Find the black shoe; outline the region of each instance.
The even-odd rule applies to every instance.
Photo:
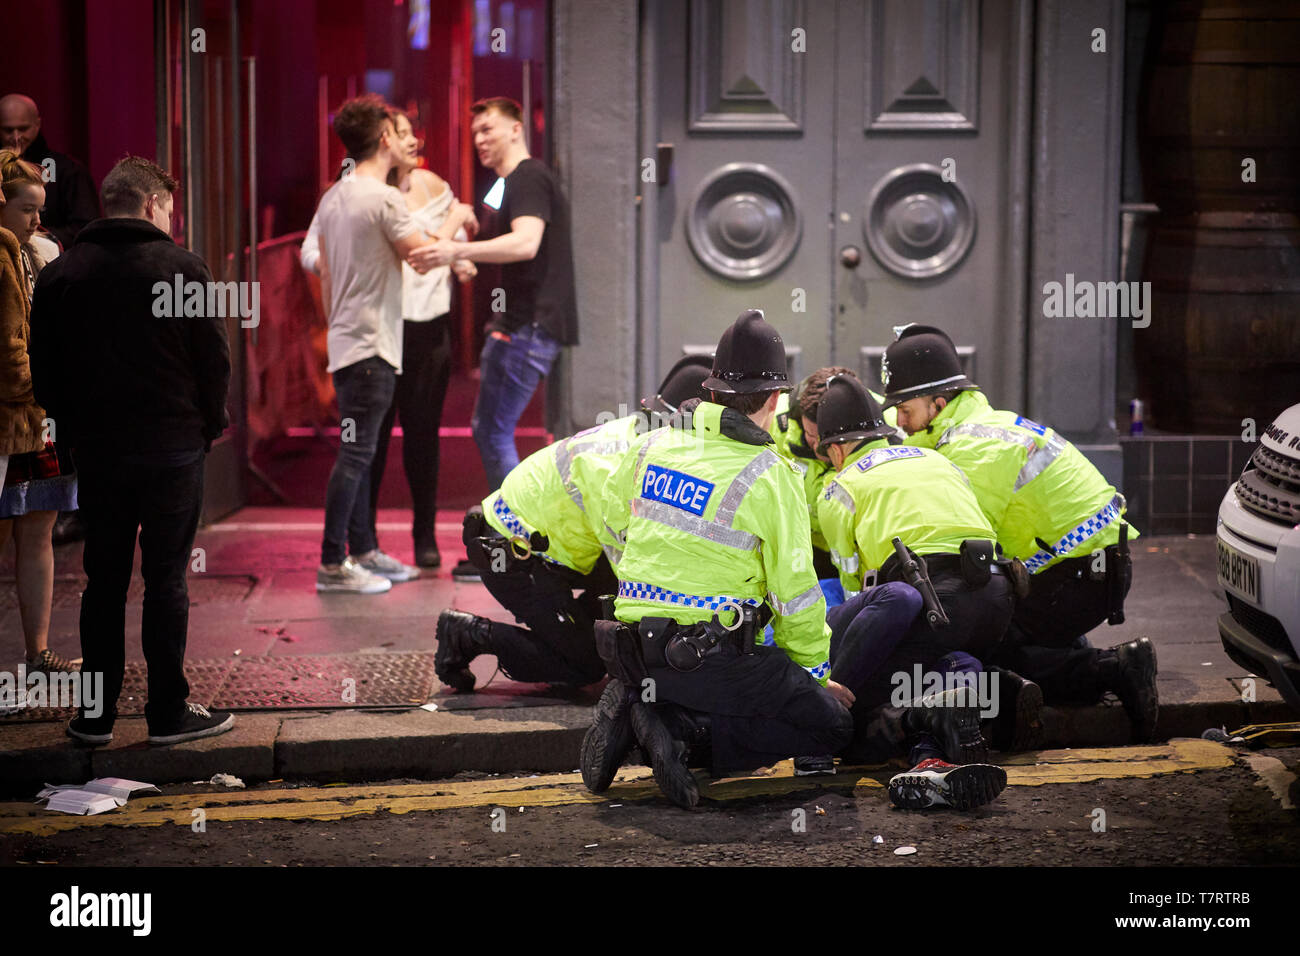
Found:
[[[1133,743],[1149,743],[1153,741],[1158,715],[1158,693],[1156,683],[1157,664],[1155,647],[1146,637],[1112,647],[1116,661],[1114,675],[1107,688],[1119,698],[1131,722]]]
[[[949,806],[959,810],[970,810],[991,802],[1005,789],[1007,778],[1003,768],[987,764],[954,765],[935,759],[924,760],[911,770],[894,776],[889,782],[888,791],[891,801],[901,809],[922,809],[934,806]]]
[[[659,716],[664,722],[673,738],[686,744],[688,751],[687,755],[688,767],[710,769],[712,765],[712,747],[711,719],[708,714],[688,709],[675,704],[665,703],[658,708]]]
[[[481,571],[467,559],[461,559],[454,568],[452,572],[452,578],[457,581],[466,582],[481,583]]]
[[[971,688],[955,688],[950,690],[915,701],[904,710],[903,725],[909,737],[923,733],[931,735],[941,747],[945,760],[953,764],[981,764],[987,762],[988,748],[980,730],[980,707]]]
[[[219,735],[233,729],[234,717],[230,712],[214,711],[210,712],[201,705],[187,701],[185,712],[175,721],[157,728],[150,728],[148,743],[155,745],[164,745],[177,743]]]
[[[656,710],[657,705],[646,704],[639,699],[633,701],[631,716],[635,735],[651,762],[654,777],[662,792],[677,806],[691,810],[699,801],[699,792],[695,777],[687,767],[688,744],[674,738]]]
[[[450,609],[443,611],[438,618],[436,632],[435,673],[443,683],[459,692],[468,692],[474,689],[475,679],[468,666],[473,658],[486,650],[491,622],[464,612]]]
[[[584,784],[593,793],[601,793],[608,789],[634,743],[631,716],[631,706],[636,694],[616,678],[611,678],[595,708],[593,724],[584,737],[580,753],[580,766]]]
[[[832,775],[836,773],[833,756],[825,755],[821,756],[811,756],[795,757],[794,762],[794,775],[799,776],[822,775]]]
[[[437,568],[441,566],[441,556],[435,542],[423,544],[416,542],[414,549],[415,564],[421,568]]]
[[[993,748],[1005,753],[1027,751],[1041,749],[1043,742],[1043,726],[1041,716],[1043,697],[1040,686],[1008,669],[989,667],[990,673],[996,675],[999,712],[993,720]]]
[[[69,736],[83,743],[91,745],[105,745],[111,742],[115,717],[104,714],[96,718],[92,718],[82,715],[72,719],[67,726],[66,731]]]

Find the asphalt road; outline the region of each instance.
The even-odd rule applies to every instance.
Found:
[[[949,864],[1031,866],[1247,866],[1300,864],[1300,821],[1293,806],[1300,802],[1300,748],[1240,752],[1194,740],[1157,746],[1021,755],[1008,765],[1011,784],[995,803],[975,811],[903,811],[890,807],[883,785],[892,771],[842,772],[834,778],[792,778],[786,765],[767,775],[714,784],[696,811],[682,811],[662,800],[644,768],[629,768],[603,799],[587,794],[574,774],[524,777],[467,775],[448,781],[394,781],[347,787],[277,782],[242,791],[202,785],[168,787],[162,796],[136,797],[123,809],[95,817],[73,818],[18,803],[0,804],[0,866],[338,866],[731,865],[936,866]],[[904,845],[916,848],[906,856],[893,852]]]

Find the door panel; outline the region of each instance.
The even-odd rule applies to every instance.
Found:
[[[946,0],[841,0],[838,6],[836,177],[834,224],[836,250],[860,250],[856,268],[838,259],[835,266],[834,352],[836,361],[870,376],[874,388],[879,381],[879,364],[868,359],[893,340],[892,327],[912,322],[937,324],[950,333],[995,403],[1020,404],[1024,386],[1021,352],[1024,234],[1016,217],[1025,190],[1021,143],[1025,102],[1018,102],[1020,41],[1027,4]]]
[[[795,357],[794,374],[821,364],[830,357],[830,236],[826,223],[832,195],[831,136],[835,73],[828,65],[833,52],[834,4],[806,0],[722,0],[718,2],[669,1],[650,12],[658,53],[655,74],[659,142],[672,144],[671,170],[660,168],[654,237],[659,263],[649,281],[658,282],[658,327],[647,340],[657,352],[657,372],[662,373],[692,344],[712,348],[722,331],[744,308],[762,308]]]

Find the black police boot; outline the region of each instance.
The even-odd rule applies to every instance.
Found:
[[[460,693],[474,690],[475,679],[468,666],[471,660],[480,654],[490,653],[490,620],[448,608],[439,615],[436,628],[435,672],[442,682]]]
[[[1005,753],[1037,750],[1043,745],[1043,726],[1041,718],[1043,695],[1039,685],[1010,670],[991,666],[986,669],[997,678],[998,714],[992,721],[992,748]]]
[[[592,793],[601,793],[607,790],[634,744],[631,713],[635,692],[616,678],[611,678],[594,710],[593,724],[584,737],[580,753],[580,767],[584,783]]]
[[[689,749],[687,742],[675,739],[657,709],[658,705],[645,704],[639,698],[633,701],[631,717],[635,736],[652,764],[654,778],[664,794],[679,807],[691,809],[699,802],[699,792],[696,780],[687,765]]]
[[[921,734],[930,734],[939,744],[947,761],[954,764],[983,763],[987,762],[988,748],[980,730],[980,706],[966,688],[955,688],[915,701],[903,711],[903,728],[909,741]]]
[[[1103,689],[1113,692],[1120,700],[1130,720],[1134,743],[1150,743],[1153,739],[1158,716],[1158,693],[1156,684],[1157,662],[1155,649],[1149,639],[1143,638],[1118,645],[1102,652],[1099,664],[1099,677]]]
[[[659,712],[674,739],[684,742],[688,748],[688,767],[711,769],[712,763],[711,728],[711,718],[707,713],[690,710],[671,703],[661,705]]]
[[[836,773],[833,755],[818,755],[816,756],[801,756],[793,758],[794,776],[832,775]]]

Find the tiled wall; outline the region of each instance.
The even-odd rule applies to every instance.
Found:
[[[1123,492],[1128,502],[1128,519],[1141,532],[1151,534],[1214,533],[1219,503],[1230,485],[1237,478],[1258,444],[1243,441],[1240,436],[1172,436],[1121,438],[1124,466]]]

